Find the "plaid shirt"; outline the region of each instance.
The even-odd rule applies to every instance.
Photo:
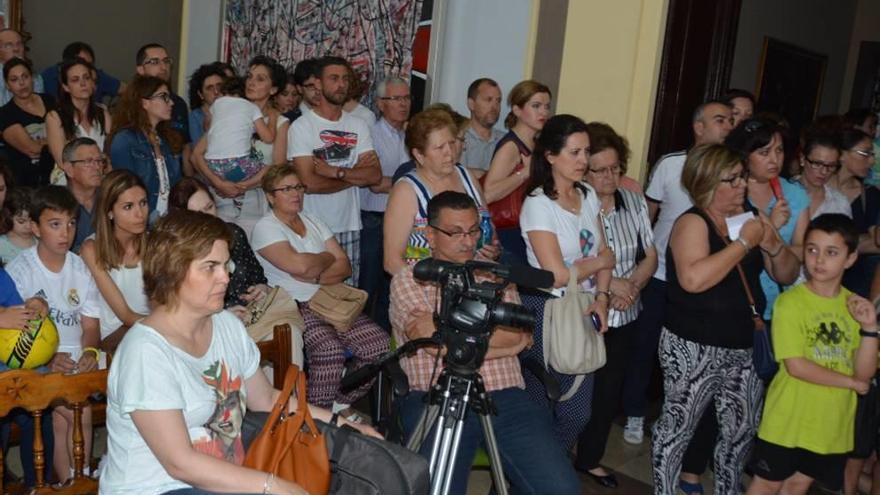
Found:
[[[402,344],[410,340],[406,335],[405,328],[415,318],[414,313],[419,312],[433,313],[438,301],[439,286],[435,283],[418,282],[413,278],[412,267],[407,266],[392,279],[390,290],[390,316],[394,337],[398,343]],[[479,371],[487,392],[509,388],[525,388],[518,358],[514,356],[485,360]],[[408,376],[411,390],[427,391],[433,383],[429,382],[433,374],[435,384],[440,373],[442,358],[439,359],[420,348],[415,355],[401,359],[401,366]],[[520,303],[514,284],[510,284],[505,290],[503,298],[504,302]],[[435,362],[439,363],[436,372],[434,368]]]

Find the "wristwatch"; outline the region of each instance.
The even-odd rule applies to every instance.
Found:
[[[336,179],[341,180],[345,179],[344,178],[346,173],[346,169],[341,167],[338,167],[336,173]]]
[[[867,331],[863,329],[860,329],[859,332],[860,336],[865,337],[876,338],[880,338],[880,331]]]

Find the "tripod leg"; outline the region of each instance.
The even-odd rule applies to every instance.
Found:
[[[446,465],[446,475],[443,484],[442,495],[448,495],[451,485],[451,481],[454,474],[455,463],[457,458],[461,437],[464,425],[464,417],[460,417],[456,422],[452,435],[451,453]]]
[[[483,429],[486,447],[490,460],[490,466],[495,487],[495,492],[499,495],[508,495],[506,480],[504,476],[500,455],[490,417],[486,414],[480,414],[480,419]]]
[[[432,482],[431,495],[439,495],[447,493],[449,482],[453,474],[453,467],[450,463],[450,458],[454,462],[455,456],[455,452],[451,450],[452,446],[455,426],[447,424],[448,418],[441,417],[438,424],[435,440],[435,452],[432,452],[431,472]],[[434,458],[436,455],[436,464]]]
[[[419,452],[422,444],[428,433],[433,426],[439,413],[439,406],[431,405],[424,409],[420,418],[417,423],[416,427],[407,442],[406,446],[410,451]]]

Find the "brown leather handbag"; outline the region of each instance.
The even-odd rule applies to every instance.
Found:
[[[297,483],[312,495],[326,495],[329,490],[331,478],[329,459],[324,436],[320,432],[311,415],[306,400],[306,384],[305,375],[296,365],[291,365],[284,380],[284,386],[262,430],[247,450],[244,466],[271,473],[280,478]],[[288,403],[296,387],[297,411],[291,416],[287,416]]]
[[[367,292],[344,283],[322,285],[308,302],[309,309],[335,328],[339,332],[345,332],[350,329],[355,319],[363,312],[368,296]]]

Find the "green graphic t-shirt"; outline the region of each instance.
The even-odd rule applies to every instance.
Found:
[[[845,453],[852,450],[856,404],[856,394],[852,390],[809,383],[789,375],[782,361],[787,358],[801,357],[842,374],[852,376],[854,372],[854,354],[860,343],[859,326],[847,309],[846,300],[852,293],[843,287],[835,298],[826,298],[815,294],[803,283],[781,294],[775,304],[771,329],[775,356],[781,367],[768,389],[763,415],[758,434],[761,439],[781,446],[802,448],[820,454]]]

